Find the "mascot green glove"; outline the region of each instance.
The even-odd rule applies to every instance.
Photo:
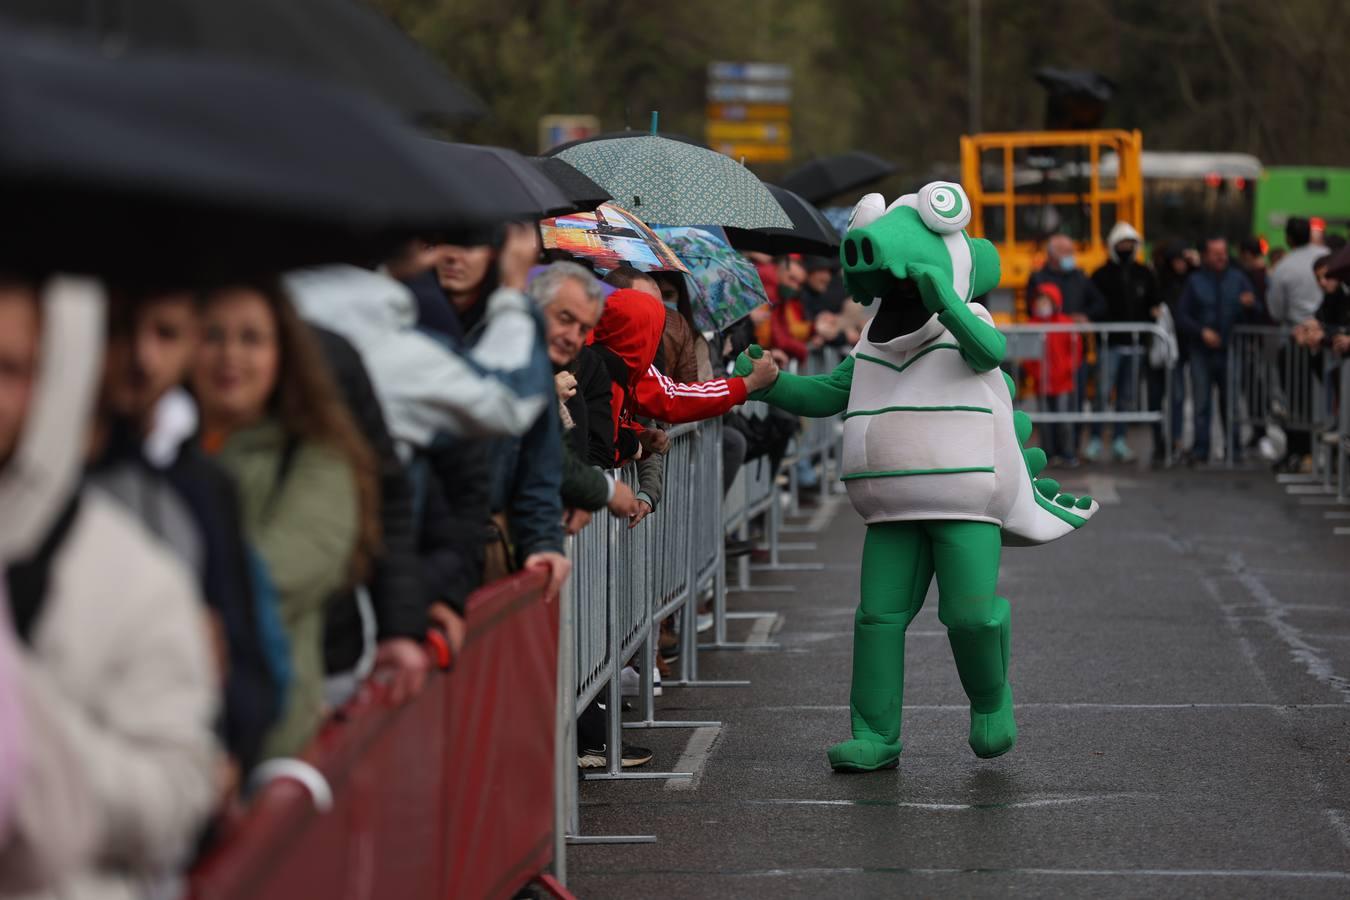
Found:
[[[905,631],[923,604],[930,581],[937,576],[939,612],[971,710],[969,744],[978,757],[993,758],[1010,750],[1017,739],[1009,676],[1010,604],[996,593],[1001,546],[1046,543],[1083,526],[1100,508],[1094,500],[1061,493],[1055,480],[1037,478],[1047,460],[1040,448],[1022,449],[1031,431],[1030,419],[1012,406],[1014,384],[998,367],[1006,344],[985,307],[970,301],[997,286],[1001,267],[993,245],[964,233],[971,209],[961,186],[937,181],[886,206],[880,194],[869,194],[856,206],[841,248],[845,283],[855,300],[880,304],[851,354],[829,374],[805,377],[782,373],[773,385],[751,396],[803,417],[844,416],[843,477],[852,504],[868,525],[862,561],[860,604],[856,614],[851,694],[852,738],[828,750],[834,770],[867,771],[896,767],[901,750]],[[736,363],[737,375],[750,372],[750,359],[743,353]]]

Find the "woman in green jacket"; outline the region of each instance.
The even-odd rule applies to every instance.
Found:
[[[216,290],[205,298],[203,340],[191,377],[201,410],[203,446],[232,474],[238,485],[246,534],[265,564],[277,594],[280,616],[289,638],[293,678],[284,713],[265,740],[264,757],[295,755],[314,734],[324,714],[322,639],[325,601],[341,586],[359,582],[378,544],[378,490],[373,456],[348,415],[312,336],[280,292],[270,287],[243,285]]]

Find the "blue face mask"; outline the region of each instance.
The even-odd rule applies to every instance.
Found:
[[[1060,267],[1062,270],[1067,272],[1072,271],[1076,268],[1076,259],[1072,256],[1068,256],[1060,259]]]

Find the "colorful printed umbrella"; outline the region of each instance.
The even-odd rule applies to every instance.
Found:
[[[688,274],[688,270],[673,251],[643,222],[632,213],[613,203],[602,203],[595,211],[574,213],[540,221],[540,229],[543,246],[549,249],[559,249],[590,260],[600,270],[606,272],[625,265],[645,271],[672,270]]]
[[[712,224],[745,228],[792,228],[792,221],[755,174],[727,156],[700,146],[654,135],[583,141],[569,146],[555,154],[600,185],[646,221],[681,226]]]
[[[656,232],[685,264],[692,278],[699,285],[699,291],[690,297],[696,326],[701,331],[719,331],[749,314],[754,309],[768,302],[764,287],[754,266],[716,233],[719,229],[683,227],[657,227]]]

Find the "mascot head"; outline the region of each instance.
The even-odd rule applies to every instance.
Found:
[[[855,207],[840,249],[845,282],[853,298],[866,306],[874,300],[912,299],[905,267],[916,262],[937,267],[949,276],[956,295],[968,302],[996,287],[1000,278],[999,258],[993,244],[983,239],[971,238],[963,231],[971,216],[971,203],[960,185],[948,182],[932,182],[915,194],[903,195],[887,207],[881,194],[866,194]]]

